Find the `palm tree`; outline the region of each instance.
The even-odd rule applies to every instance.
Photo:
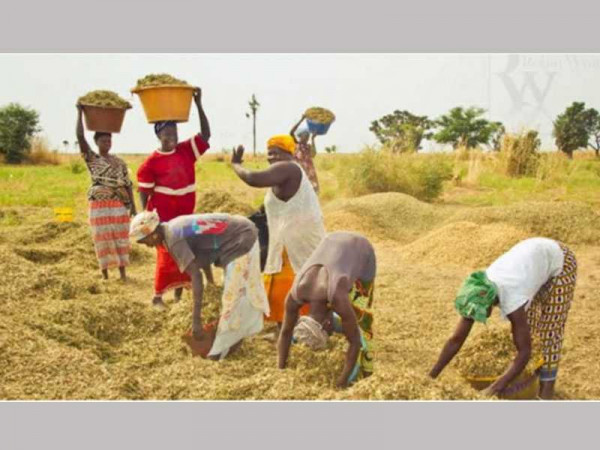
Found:
[[[248,103],[251,113],[246,112],[246,117],[249,118],[252,114],[253,124],[253,153],[256,157],[256,114],[258,109],[260,105],[256,98],[254,94],[253,94],[251,99]]]

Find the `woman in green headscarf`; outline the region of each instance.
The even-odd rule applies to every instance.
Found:
[[[539,396],[543,399],[552,399],[568,312],[573,298],[577,275],[577,263],[574,253],[562,243],[546,238],[532,238],[520,242],[499,258],[485,271],[474,272],[464,282],[455,301],[455,307],[461,317],[453,334],[444,346],[438,359],[430,373],[431,378],[436,378],[459,351],[467,338],[475,321],[485,323],[494,306],[499,306],[502,316],[511,322],[512,333],[517,352],[512,364],[485,392],[490,395],[499,395],[525,369],[531,356],[532,348],[532,332],[540,338],[544,360],[540,373],[540,389]]]

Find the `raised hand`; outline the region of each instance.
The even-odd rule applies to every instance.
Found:
[[[243,160],[244,148],[241,144],[237,147],[238,148],[233,150],[232,155],[231,163],[234,164],[242,164]]]
[[[197,103],[195,104],[199,104],[201,103],[202,91],[200,87],[195,87],[194,90],[193,95],[194,101]]]

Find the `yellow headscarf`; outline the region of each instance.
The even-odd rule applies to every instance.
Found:
[[[267,143],[268,147],[276,147],[293,155],[295,153],[296,143],[291,135],[277,135],[270,138]]]

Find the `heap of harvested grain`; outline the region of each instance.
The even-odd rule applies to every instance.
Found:
[[[480,225],[470,222],[453,222],[429,233],[417,240],[405,246],[402,250],[403,255],[414,262],[438,266],[451,264],[463,267],[473,268],[484,268],[490,264],[503,253],[522,240],[528,237],[527,234],[516,228],[502,224]]]
[[[122,98],[115,92],[107,90],[96,90],[88,93],[78,99],[78,104],[85,106],[89,106],[106,107],[127,109],[131,108],[131,104]]]
[[[568,243],[587,243],[591,244],[600,242],[600,215],[589,206],[583,203],[571,202],[524,202],[516,204],[498,207],[485,207],[464,209],[448,218],[446,222],[468,221],[481,224],[498,223],[505,223],[526,231],[529,235],[546,237],[556,239]]]
[[[196,204],[196,213],[210,213],[217,212],[247,216],[253,213],[255,209],[248,205],[238,200],[227,191],[216,189],[209,190],[198,193]]]
[[[161,74],[149,74],[142,78],[137,80],[136,88],[142,88],[156,86],[165,86],[169,85],[186,86],[190,86],[186,81],[178,79],[168,74],[163,73]]]
[[[394,400],[429,400],[484,399],[484,396],[460,380],[445,374],[443,380],[433,380],[425,373],[406,368],[398,373],[393,374],[377,372],[373,375],[352,387],[347,391],[339,394],[336,398],[345,399]]]
[[[516,356],[516,350],[513,340],[511,330],[507,327],[500,328],[487,328],[477,335],[472,337],[464,346],[456,356],[456,366],[460,374],[466,377],[499,377],[506,371]],[[526,373],[533,373],[539,365],[541,358],[541,350],[538,342],[534,339],[533,346],[532,355],[525,370]]]
[[[400,193],[378,193],[355,198],[343,199],[333,201],[324,208],[325,222],[328,230],[339,230],[354,231],[365,234],[370,238],[391,239],[401,242],[408,242],[416,238],[425,231],[430,229],[442,219],[442,214],[431,205],[421,202],[410,196]]]

